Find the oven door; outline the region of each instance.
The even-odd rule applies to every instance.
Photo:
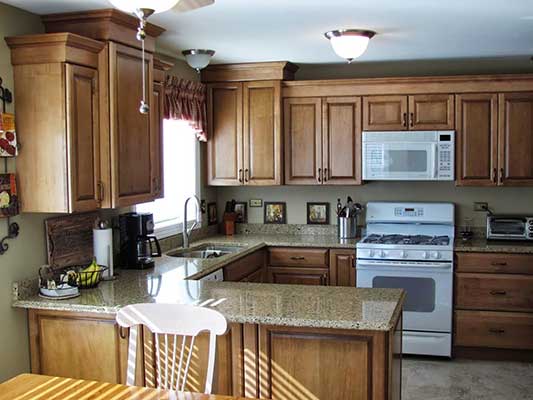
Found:
[[[435,142],[369,142],[363,144],[363,180],[438,180],[438,144]]]
[[[418,262],[363,260],[359,259],[356,266],[357,282],[357,287],[380,288],[401,288],[406,290],[406,298],[404,302],[403,325],[404,330],[439,332],[451,333],[452,313],[452,302],[453,278],[451,262]]]

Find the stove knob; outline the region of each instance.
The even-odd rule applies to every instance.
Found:
[[[407,255],[406,251],[402,250],[400,253],[400,257],[402,258],[406,258],[407,256]]]
[[[375,255],[375,254],[374,250],[370,250],[369,253],[369,257],[374,257]]]
[[[441,256],[440,252],[433,252],[432,255],[432,257],[436,259],[440,259],[441,257]]]
[[[385,258],[386,256],[386,252],[382,250],[380,252],[380,256],[381,258]]]
[[[422,254],[422,256],[424,259],[428,259],[429,257],[429,253],[426,251],[425,250]]]

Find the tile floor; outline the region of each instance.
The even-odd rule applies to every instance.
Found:
[[[418,358],[403,358],[403,381],[402,400],[533,400],[533,363],[503,362],[464,360],[454,360],[450,361]]]

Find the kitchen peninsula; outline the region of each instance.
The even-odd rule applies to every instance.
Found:
[[[272,282],[275,275],[267,272],[271,265],[287,259],[288,264],[308,262],[307,266],[294,266],[295,270],[313,275],[313,270],[322,271],[328,257],[353,251],[354,241],[340,243],[332,239],[325,242],[321,236],[273,235],[239,235],[231,243],[242,247],[235,253],[212,259],[177,258],[166,255],[157,260],[155,269],[143,271],[122,270],[117,280],[101,283],[97,289],[82,291],[81,297],[60,301],[50,301],[37,296],[36,282],[20,282],[14,286],[14,307],[28,308],[31,349],[32,372],[53,375],[120,383],[125,381],[128,334],[115,324],[114,315],[119,308],[128,304],[143,302],[182,303],[212,307],[224,314],[230,324],[227,334],[218,340],[214,393],[278,399],[399,399],[401,375],[401,313],[405,293],[398,289],[365,289],[350,287],[287,285],[251,282]],[[138,383],[152,386],[154,377],[153,354],[153,337],[145,330],[141,338],[144,350],[139,362],[144,362],[146,372],[137,376]],[[197,359],[187,390],[195,391],[204,371],[205,360]],[[224,282],[212,282],[201,279],[217,270],[224,270]],[[217,241],[217,237],[204,240],[203,244],[227,244],[227,240]],[[194,348],[200,352],[206,342],[198,341]],[[299,257],[292,256],[293,252],[299,252]]]

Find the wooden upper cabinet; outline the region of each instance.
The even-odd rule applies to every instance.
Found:
[[[322,179],[322,118],[321,114],[322,98],[290,98],[284,100],[284,132],[285,146],[284,150],[285,156],[285,184],[312,184],[321,183]]]
[[[342,185],[351,184],[361,184],[361,97],[337,97],[335,98],[324,98],[322,107],[323,113],[323,138],[322,142],[323,154],[323,184],[338,184]]]
[[[99,207],[101,198],[100,165],[99,153],[98,74],[96,70],[75,65],[65,64],[66,84],[66,100],[67,141],[69,152],[68,158],[70,183],[69,188],[70,193],[69,198],[70,202],[69,211],[74,212],[92,211]]]
[[[533,93],[525,93],[504,93],[499,95],[499,169],[499,184],[504,185],[533,185]]]
[[[407,130],[408,97],[403,95],[394,95],[384,96],[367,96],[363,97],[363,130],[368,131],[380,131],[403,130]]]
[[[456,185],[485,186],[497,185],[497,115],[498,107],[497,94],[465,94],[456,96]]]
[[[213,185],[239,185],[244,183],[242,118],[243,114],[242,107],[242,98],[243,88],[242,83],[218,83],[208,85],[208,140],[207,144],[208,152],[208,184]]]
[[[281,81],[258,81],[243,83],[243,130],[244,136],[243,140],[244,150],[244,183],[250,185],[280,185],[282,181],[282,150],[281,119]]]
[[[142,97],[142,60],[140,51],[126,46],[109,42],[109,80],[110,84],[109,97],[110,106],[111,170],[112,207],[123,207],[155,200],[157,169],[155,161],[158,143],[153,127],[154,109],[152,98],[153,88],[153,59],[151,54],[146,54],[144,67],[146,72],[147,99],[151,107],[150,114],[140,114],[139,109],[139,104]]]
[[[436,94],[432,95],[415,95],[409,96],[409,130],[451,130],[455,128],[454,113],[454,96],[447,94],[440,95]]]

